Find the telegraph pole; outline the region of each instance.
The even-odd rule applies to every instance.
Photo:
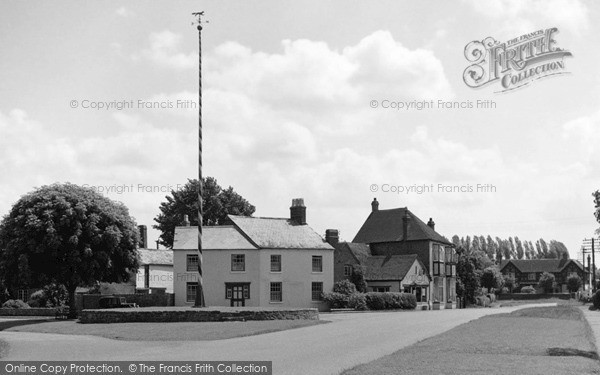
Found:
[[[198,135],[198,204],[198,231],[197,235],[198,239],[198,271],[199,275],[195,301],[195,307],[206,307],[203,290],[203,275],[202,268],[203,264],[202,241],[202,231],[203,205],[202,196],[203,191],[202,168],[202,48],[201,41],[202,21],[203,11],[194,13],[192,14],[196,17],[199,43],[199,58],[198,73],[199,81],[198,102],[199,112]]]
[[[584,239],[581,250],[583,254],[584,264],[585,265],[585,253],[591,253],[591,265],[590,270],[591,288],[592,292],[596,292],[596,280],[595,273],[596,269],[595,260],[595,248],[596,242],[594,237],[588,239]],[[588,254],[588,266],[590,258]]]

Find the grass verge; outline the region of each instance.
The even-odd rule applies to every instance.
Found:
[[[600,368],[595,349],[588,326],[582,313],[579,309],[569,306],[558,306],[554,307],[535,307],[516,311],[510,314],[492,315],[464,324],[442,334],[428,339],[372,362],[345,371],[343,375],[416,374],[505,374],[509,373],[522,374],[600,374]]]
[[[10,327],[5,331],[18,332],[31,332],[76,335],[87,335],[98,336],[113,339],[131,341],[193,341],[216,340],[255,335],[327,323],[326,321],[304,320],[273,320],[269,321],[221,322],[193,322],[171,323],[129,323],[107,324],[81,324],[74,321],[54,321]]]

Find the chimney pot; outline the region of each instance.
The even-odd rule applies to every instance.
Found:
[[[405,210],[405,213],[402,220],[403,221],[402,226],[403,224],[403,241],[407,241],[408,237],[408,233],[409,223],[411,219],[407,207]]]
[[[432,230],[435,230],[435,222],[431,219],[433,218],[430,218],[427,224]]]
[[[290,208],[290,219],[300,225],[306,225],[306,208],[304,205],[304,198],[297,198],[292,200],[292,205]]]
[[[190,225],[190,223],[188,215],[186,215],[188,214],[184,215],[183,225],[187,227],[191,226]]]
[[[375,197],[371,203],[372,208],[372,212],[378,211],[379,205],[379,203]]]
[[[325,236],[326,242],[327,242],[331,245],[337,244],[339,241],[339,231],[336,229],[327,229],[326,232]]]
[[[139,240],[138,247],[141,248],[147,248],[147,229],[146,225],[139,225],[138,228],[139,236]]]

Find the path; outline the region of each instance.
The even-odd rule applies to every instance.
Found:
[[[441,333],[462,324],[486,315],[511,312],[528,306],[519,307],[405,312],[380,312],[337,314],[322,314],[321,319],[331,321],[331,323],[260,335],[215,341],[139,342],[118,341],[99,337],[15,332],[0,332],[0,339],[7,341],[11,347],[5,360],[180,360],[228,360],[273,361],[273,374],[339,374],[342,370],[377,359],[424,339]]]

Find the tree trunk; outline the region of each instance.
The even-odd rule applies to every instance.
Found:
[[[69,319],[73,319],[77,318],[77,314],[75,296],[76,287],[70,286],[68,288],[69,302],[68,300],[69,312],[68,317]]]

